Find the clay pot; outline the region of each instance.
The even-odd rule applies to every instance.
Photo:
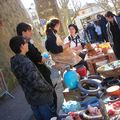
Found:
[[[92,46],[91,43],[87,43],[86,46],[87,49],[90,50],[94,48]]]
[[[88,56],[96,56],[97,54],[97,53],[93,48],[92,50],[88,50]]]
[[[109,87],[107,90],[106,90],[108,95],[111,96],[120,96],[120,86],[116,85],[114,86]]]

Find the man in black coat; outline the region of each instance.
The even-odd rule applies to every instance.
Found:
[[[118,60],[119,59],[120,61],[120,48],[119,50],[120,44],[120,17],[116,16],[110,11],[108,11],[105,15],[106,18],[108,22],[106,26],[107,28],[108,37],[111,44],[113,48],[115,54]]]

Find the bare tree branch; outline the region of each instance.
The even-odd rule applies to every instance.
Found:
[[[120,0],[95,0],[98,5],[106,11],[113,10],[115,10],[116,14],[118,11],[118,7],[120,4],[119,5]],[[114,5],[113,6],[112,8],[110,4]]]
[[[57,1],[60,6],[61,7],[62,7],[62,3],[61,0],[57,0]]]
[[[109,2],[109,0],[95,0],[98,5],[103,9],[106,11],[108,11],[112,9],[110,5],[108,4]]]
[[[112,5],[113,4],[115,12],[117,13],[117,0],[111,0]]]
[[[67,6],[69,2],[69,0],[57,0],[57,1],[61,8],[63,8]]]
[[[77,16],[79,11],[80,11],[81,7],[81,1],[79,0],[77,3],[75,0],[71,0],[73,6],[74,12],[74,13],[73,17],[71,21],[73,21],[76,17]]]
[[[79,10],[78,9],[82,8],[81,7],[81,1],[79,0],[76,2],[75,0],[71,0],[73,8],[75,12]]]

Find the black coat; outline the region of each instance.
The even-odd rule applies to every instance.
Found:
[[[48,52],[50,52],[54,54],[57,54],[63,52],[63,47],[62,46],[58,46],[56,42],[57,39],[55,35],[52,30],[49,30],[47,35],[47,39],[45,43],[45,46]]]
[[[45,79],[46,81],[52,85],[53,85],[51,80],[50,77],[51,73],[48,67],[43,63],[44,64],[38,64],[42,61],[42,57],[41,54],[35,46],[29,42],[28,44],[29,48],[29,50],[26,55],[27,55],[28,58],[36,65],[38,69]]]

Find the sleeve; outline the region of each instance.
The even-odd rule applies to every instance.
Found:
[[[40,52],[38,50],[34,45],[30,43],[29,46],[29,53],[28,51],[27,56],[32,60],[30,61],[36,62],[37,62],[37,63],[42,61],[42,57]]]
[[[28,63],[23,65],[23,69],[25,74],[26,72],[25,77],[26,75],[26,80],[32,88],[43,92],[46,91],[53,91],[53,90],[52,86],[48,83],[47,82],[44,78],[39,71],[37,71],[36,67],[30,62]]]
[[[64,44],[69,43],[69,40],[67,36],[64,40]]]
[[[54,54],[57,54],[63,52],[63,47],[56,44],[56,39],[54,39],[50,40],[50,38],[48,38],[45,44],[46,44],[46,48],[48,52],[50,52]]]

